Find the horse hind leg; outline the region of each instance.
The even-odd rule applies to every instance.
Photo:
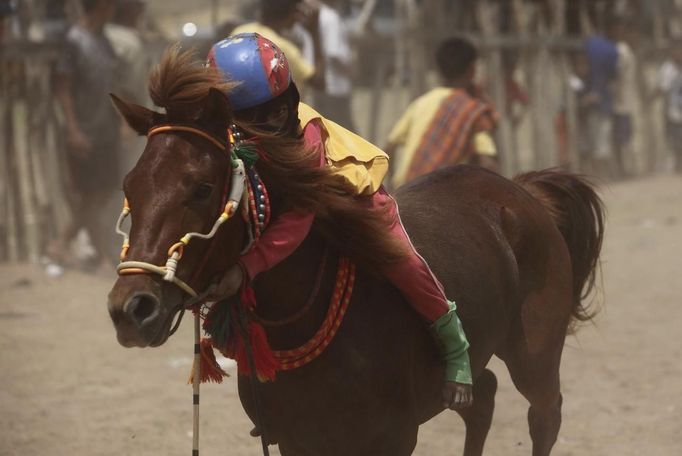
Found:
[[[491,426],[495,402],[494,400],[497,388],[497,379],[492,371],[486,369],[474,380],[473,391],[474,400],[471,406],[458,412],[465,422],[466,430],[465,442],[463,456],[482,456],[484,444]]]
[[[547,353],[513,357],[505,360],[513,382],[518,390],[530,403],[527,415],[530,435],[533,445],[532,456],[548,456],[557,439],[562,419],[561,413],[562,397],[560,390],[559,371],[559,365],[563,340],[561,344],[551,355]]]

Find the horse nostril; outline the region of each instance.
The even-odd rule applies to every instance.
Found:
[[[151,320],[157,315],[160,304],[158,300],[155,296],[148,294],[136,294],[124,305],[124,311],[128,316],[138,327],[143,325],[147,320]]]

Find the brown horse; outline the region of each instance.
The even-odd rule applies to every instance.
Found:
[[[398,197],[404,223],[417,247],[458,305],[458,311],[471,344],[470,352],[474,381],[474,404],[459,413],[466,423],[465,455],[480,455],[492,420],[497,379],[486,366],[493,354],[505,361],[516,387],[530,403],[528,419],[534,455],[549,455],[562,422],[559,370],[564,339],[573,321],[590,318],[580,302],[592,285],[603,234],[603,206],[593,189],[584,179],[567,173],[548,171],[525,174],[512,181],[476,167],[465,166],[436,171],[399,190]],[[362,256],[336,242],[354,221],[341,217],[335,239],[321,223],[289,258],[258,277],[254,284],[261,318],[278,321],[298,313],[311,294],[325,250],[331,266],[342,253],[358,260],[358,272],[352,302],[335,338],[323,354],[305,367],[279,373],[275,382],[258,385],[264,406],[264,428],[271,443],[278,443],[282,455],[410,455],[416,445],[418,426],[442,411],[440,394],[444,367],[425,325],[392,285],[372,272]],[[125,179],[124,189],[132,209],[131,245],[127,258],[163,265],[168,247],[187,231],[207,231],[219,211],[221,192],[229,178],[229,159],[221,149],[198,135],[172,131],[151,136],[137,165]],[[223,96],[213,89],[220,80],[171,53],[152,77],[150,90],[156,103],[167,108],[164,115],[115,99],[117,106],[132,128],[142,134],[161,123],[189,123],[222,140],[231,114]],[[153,275],[136,275],[120,277],[109,295],[109,310],[123,346],[159,346],[168,338],[172,319],[184,304],[181,290]],[[246,227],[240,216],[228,220],[212,242],[198,241],[188,247],[177,274],[199,291],[235,262],[243,245]],[[294,348],[311,338],[324,318],[335,275],[333,266],[324,270],[316,299],[310,309],[286,325],[266,328],[268,338],[274,349]],[[255,416],[250,381],[240,375],[239,390],[243,406],[252,420]],[[289,184],[309,187],[308,196],[321,191],[312,178]],[[281,180],[270,192],[276,196],[287,194],[287,180]],[[331,221],[338,212],[319,210],[319,219]],[[356,241],[372,251],[372,233]],[[338,198],[360,207],[361,203],[333,191]],[[273,143],[270,156],[278,153]]]

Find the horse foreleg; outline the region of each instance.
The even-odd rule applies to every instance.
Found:
[[[497,379],[492,371],[486,369],[474,380],[473,391],[474,400],[471,406],[458,412],[465,422],[466,432],[463,456],[481,456],[483,453],[483,449],[492,421],[493,413],[495,404],[494,400],[497,388]]]

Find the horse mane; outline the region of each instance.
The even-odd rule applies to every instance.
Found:
[[[347,256],[364,269],[378,274],[385,266],[396,262],[406,254],[402,245],[391,236],[387,236],[387,229],[383,211],[369,209],[369,204],[363,204],[362,197],[354,197],[348,188],[326,168],[316,166],[319,159],[316,150],[307,147],[302,137],[296,138],[265,132],[256,125],[238,122],[230,116],[221,121],[225,129],[230,121],[235,123],[250,136],[256,136],[260,157],[256,165],[273,198],[274,213],[290,209],[309,211],[315,214],[314,231],[318,232],[333,249]],[[181,51],[177,45],[169,48],[164,54],[159,64],[151,73],[149,81],[149,93],[155,105],[166,109],[168,121],[177,122],[200,122],[212,88],[226,94],[237,85],[228,80],[218,68],[207,66],[198,61],[192,51]]]
[[[170,121],[187,122],[197,121],[202,113],[211,89],[217,89],[226,94],[237,85],[236,83],[226,80],[223,74],[219,69],[207,66],[197,59],[194,52],[190,50],[181,50],[180,46],[176,44],[168,48],[164,53],[159,64],[150,73],[148,89],[150,97],[156,106],[164,108]]]

